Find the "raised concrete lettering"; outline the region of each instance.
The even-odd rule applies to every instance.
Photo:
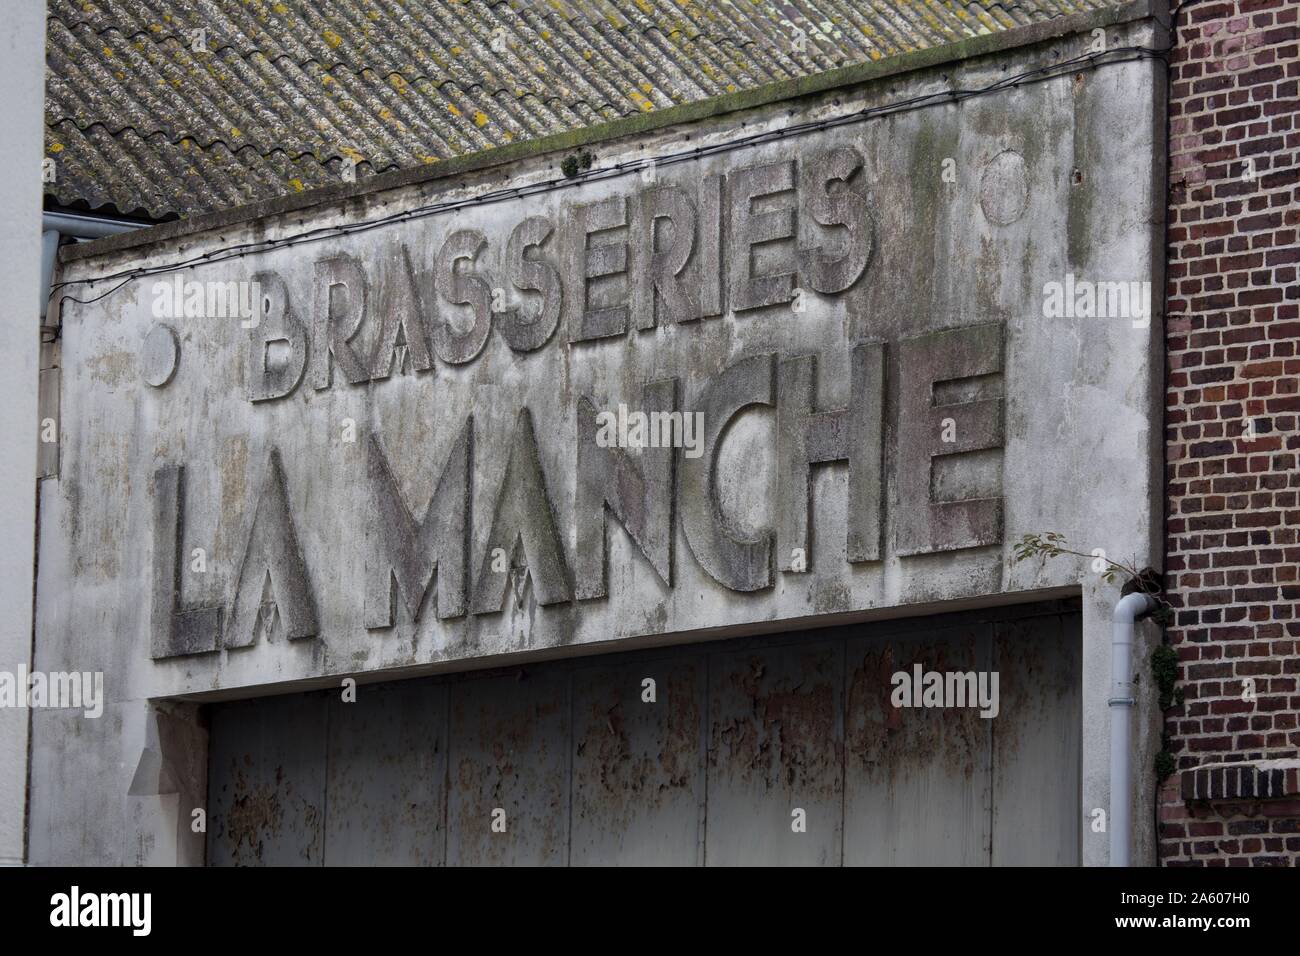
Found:
[[[356,258],[345,254],[320,260],[316,263],[312,320],[312,346],[311,375],[313,388],[321,390],[331,387],[334,362],[338,364],[347,383],[356,384],[369,380],[369,370],[350,344],[356,337],[366,316],[368,285],[365,269]]]
[[[400,591],[412,620],[418,620],[420,607],[436,569],[439,618],[456,617],[465,614],[470,500],[470,465],[474,423],[471,417],[458,436],[440,473],[438,484],[421,520],[417,523],[403,499],[392,469],[376,435],[370,435],[368,447],[368,475],[375,504],[370,531],[371,554],[367,564],[366,628],[375,629],[393,626],[396,595]]]
[[[879,561],[881,529],[883,392],[884,386],[884,350],[880,344],[856,345],[850,355],[850,400],[848,408],[831,411],[814,412],[816,393],[816,357],[802,356],[782,361],[778,366],[777,403],[777,435],[779,523],[777,536],[778,568],[791,572],[809,553],[811,466],[843,461],[849,464],[847,559],[852,562]]]
[[[509,455],[492,516],[491,529],[474,592],[473,610],[476,614],[493,613],[502,609],[513,561],[520,549],[538,602],[542,606],[570,600],[571,596],[567,564],[541,466],[531,416],[527,408],[520,410],[511,443]]]
[[[720,584],[737,591],[756,591],[772,584],[771,557],[773,533],[766,531],[753,538],[737,532],[718,504],[715,481],[720,439],[732,418],[751,405],[773,405],[774,356],[769,354],[743,360],[732,365],[708,383],[696,403],[696,408],[704,414],[705,428],[704,454],[696,459],[683,458],[681,481],[681,514],[686,538],[697,561]]]
[[[622,448],[600,447],[597,442],[597,410],[587,398],[577,399],[577,496],[575,516],[577,547],[575,557],[576,590],[578,599],[589,600],[607,596],[607,563],[606,510],[613,513],[666,586],[672,585],[673,483],[677,451],[669,442],[643,448],[638,460]],[[643,406],[646,411],[676,412],[676,380],[648,384],[644,389]]]
[[[153,486],[153,586],[151,620],[151,657],[157,659],[211,652],[219,649],[223,608],[215,606],[185,608],[181,606],[182,572],[185,565],[182,533],[184,468],[177,465],[166,465],[155,472]]]
[[[299,542],[290,506],[283,468],[278,450],[272,448],[244,549],[228,626],[222,644],[228,648],[251,646],[261,634],[283,636],[293,640],[317,636],[318,628],[314,597],[306,564]]]
[[[1000,497],[950,501],[933,501],[931,489],[933,463],[940,457],[1001,447],[1003,443],[1003,399],[985,398],[950,404],[936,404],[935,385],[1002,372],[1003,328],[997,323],[939,332],[906,341],[901,346],[900,412],[897,477],[901,497],[907,504],[895,518],[895,551],[902,556],[999,544],[1002,539],[1003,502]]]

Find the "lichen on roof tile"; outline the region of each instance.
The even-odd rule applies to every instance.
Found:
[[[51,202],[163,217],[199,214],[336,182],[346,159],[355,162],[358,176],[400,169],[830,70],[1122,2],[1117,0],[818,0],[587,0],[280,0],[47,0],[47,153],[57,158],[58,178],[47,186]]]

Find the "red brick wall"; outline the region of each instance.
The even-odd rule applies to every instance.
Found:
[[[1166,729],[1178,770],[1161,791],[1160,859],[1164,865],[1300,865],[1300,795],[1294,792],[1295,772],[1283,769],[1281,791],[1243,781],[1273,779],[1276,763],[1254,770],[1252,762],[1300,757],[1300,502],[1300,285],[1297,281],[1300,217],[1300,57],[1297,53],[1297,0],[1192,0],[1176,12],[1170,83],[1167,321],[1167,584],[1175,615],[1167,635],[1179,658],[1179,683],[1186,700],[1167,712]],[[1243,700],[1246,677],[1254,680],[1255,700]],[[1201,769],[1224,763],[1240,764],[1226,772]],[[1254,162],[1254,180],[1247,176],[1246,160]]]

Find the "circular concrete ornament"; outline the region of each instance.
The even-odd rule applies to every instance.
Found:
[[[1020,219],[1027,207],[1028,191],[1024,160],[1020,154],[1012,150],[1005,150],[992,158],[984,167],[981,180],[980,195],[980,204],[985,217],[989,222],[999,225],[1008,225]]]
[[[141,357],[142,376],[147,384],[156,388],[166,385],[174,375],[178,362],[178,345],[174,332],[167,325],[155,324],[144,339]]]

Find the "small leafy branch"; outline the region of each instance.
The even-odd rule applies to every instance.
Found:
[[[1047,532],[1043,534],[1026,534],[1014,546],[1014,559],[1016,564],[1037,556],[1046,559],[1068,554],[1090,559],[1103,561],[1107,567],[1101,573],[1104,581],[1111,585],[1121,573],[1129,580],[1138,580],[1143,574],[1133,566],[1111,560],[1102,553],[1089,554],[1068,548],[1065,537],[1055,532]]]
[[[1128,564],[1111,560],[1100,550],[1089,554],[1070,548],[1064,536],[1054,532],[1040,534],[1026,534],[1013,546],[1014,564],[1037,557],[1042,561],[1065,554],[1103,562],[1104,569],[1099,572],[1106,583],[1112,584],[1122,576],[1125,580],[1121,593],[1142,592],[1153,598],[1158,606],[1149,616],[1163,628],[1173,619],[1173,609],[1162,596],[1163,582],[1161,576],[1151,568],[1137,569],[1135,560]],[[1150,663],[1155,680],[1159,708],[1164,711],[1184,703],[1183,689],[1177,686],[1177,652],[1167,644],[1163,643],[1152,652]],[[1158,784],[1162,784],[1177,769],[1169,733],[1163,733],[1161,751],[1155,756],[1155,768]]]
[[[1157,607],[1149,616],[1161,626],[1167,625],[1172,619],[1172,609],[1162,596],[1163,583],[1161,575],[1150,567],[1138,569],[1135,560],[1128,564],[1111,559],[1100,549],[1089,554],[1070,548],[1064,536],[1053,531],[1040,534],[1025,534],[1013,547],[1014,563],[1020,563],[1035,557],[1044,560],[1066,554],[1101,562],[1104,566],[1099,572],[1106,584],[1114,584],[1118,579],[1123,578],[1122,593],[1144,592],[1156,601]]]

